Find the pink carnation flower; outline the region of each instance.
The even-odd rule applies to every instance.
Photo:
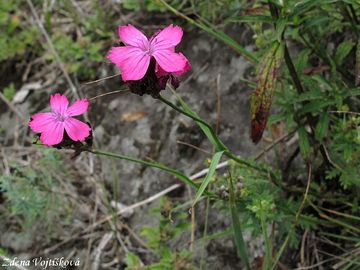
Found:
[[[181,70],[176,72],[167,72],[163,69],[162,69],[160,65],[156,64],[155,69],[155,73],[158,78],[158,84],[161,90],[166,88],[166,84],[169,78],[172,85],[175,89],[179,87],[180,83],[180,82],[177,77],[182,75],[186,73],[190,70],[191,70],[191,66],[190,64],[182,53],[178,53],[186,59],[186,63],[185,67]]]
[[[173,73],[179,75],[183,74],[189,70],[190,66],[189,62],[183,54],[175,52],[175,46],[179,44],[182,38],[183,32],[181,27],[171,25],[160,31],[155,34],[149,39],[140,31],[130,24],[126,26],[120,26],[118,32],[120,38],[125,45],[120,47],[113,47],[108,54],[107,58],[121,69],[122,74],[121,75],[123,80],[126,81],[141,80],[145,75],[149,67],[151,59],[154,58],[157,64],[166,75]]]
[[[46,112],[38,113],[32,116],[32,120],[29,122],[29,126],[35,133],[41,133],[40,139],[42,143],[49,146],[59,144],[63,139],[65,129],[67,134],[73,141],[84,141],[90,134],[90,127],[85,123],[72,117],[83,114],[87,111],[89,103],[86,99],[77,100],[74,104],[68,107],[69,103],[66,96],[59,94],[51,95],[50,104],[52,112]]]

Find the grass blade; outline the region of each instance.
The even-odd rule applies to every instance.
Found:
[[[113,158],[125,160],[140,164],[151,167],[160,169],[173,175],[186,184],[191,186],[197,190],[199,189],[199,186],[186,176],[180,172],[174,169],[168,167],[162,164],[155,162],[146,161],[131,157],[123,155],[117,154],[112,153],[99,150],[90,150],[88,151],[94,154],[111,157]]]
[[[261,15],[245,15],[243,16],[239,16],[231,18],[226,21],[231,22],[239,22],[244,23],[248,22],[253,23],[273,23],[273,20],[271,16]]]
[[[236,205],[234,189],[231,177],[230,175],[229,180],[229,193],[230,191],[229,201],[230,209],[233,223],[233,227],[235,239],[236,244],[241,261],[245,264],[247,270],[251,270],[250,264],[248,258],[246,245],[243,238],[239,215],[238,212]]]
[[[210,165],[209,170],[201,185],[196,194],[193,204],[193,206],[197,203],[204,192],[209,183],[213,176],[216,170],[216,168],[224,152],[225,151],[221,151],[216,153],[215,153],[213,157]]]

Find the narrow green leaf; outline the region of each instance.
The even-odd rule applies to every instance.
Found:
[[[251,269],[248,257],[247,250],[245,242],[243,238],[241,226],[240,219],[237,207],[236,206],[235,194],[233,184],[230,176],[229,179],[229,204],[233,223],[233,227],[235,238],[236,245],[238,250],[238,253],[241,259],[241,260],[245,265],[247,270]]]
[[[311,151],[309,139],[306,131],[304,127],[300,127],[298,130],[299,142],[300,151],[304,159],[304,160],[308,160],[310,156],[310,151]]]
[[[352,41],[345,40],[347,41],[342,42],[338,47],[336,51],[335,57],[334,58],[335,62],[339,65],[341,65],[346,56],[349,54],[352,49],[354,45]]]
[[[300,15],[312,10],[313,10],[314,7],[328,4],[333,3],[339,1],[337,0],[315,0],[317,1],[311,0],[304,0],[302,1],[294,1],[295,4],[292,13],[289,15],[292,17]]]
[[[209,167],[209,170],[201,185],[196,194],[193,204],[194,205],[197,203],[205,190],[213,176],[216,170],[216,168],[220,161],[222,154],[223,156],[224,151],[220,151],[220,152],[215,153],[212,159],[211,163]]]
[[[303,20],[302,27],[305,31],[309,31],[315,27],[323,27],[327,25],[328,23],[333,21],[333,17],[332,17],[329,15],[325,16],[317,15],[315,18],[314,15],[310,13],[310,14],[300,21],[300,24]]]
[[[324,101],[327,97],[326,93],[319,91],[315,88],[314,88],[309,91],[299,94],[295,99],[294,97],[294,102],[298,102],[300,103],[304,101],[310,101],[319,100]]]
[[[357,44],[356,53],[356,59],[355,76],[355,85],[360,85],[360,37]]]
[[[245,22],[262,23],[272,23],[273,21],[272,17],[271,16],[261,15],[247,15],[243,16],[240,16],[231,18],[227,21],[232,22]]]
[[[323,113],[320,117],[320,118],[316,126],[315,131],[315,138],[320,141],[326,136],[328,129],[329,121],[329,117],[327,113]]]
[[[284,121],[286,119],[286,115],[284,114],[275,114],[277,115],[272,115],[270,116],[268,121],[269,125],[270,126],[281,121]]]
[[[283,18],[281,18],[277,20],[276,25],[276,35],[277,39],[281,44],[282,40],[282,37],[286,27],[287,21],[287,19]]]
[[[360,96],[360,86],[359,88],[347,89],[346,90],[342,95],[344,97],[359,96]]]
[[[224,237],[233,236],[234,232],[232,228],[228,228],[223,231],[217,232],[213,234],[205,236],[199,239],[199,241],[209,241],[217,239]]]
[[[316,5],[316,1],[310,0],[305,0],[303,1],[297,2],[295,6],[294,7],[293,12],[290,14],[293,16],[297,16],[304,13],[310,9],[314,6]]]
[[[297,72],[297,74],[302,74],[302,73],[306,66],[308,61],[311,50],[307,48],[307,49],[302,50],[299,54],[295,63],[295,67]]]
[[[335,104],[335,101],[331,100],[314,100],[314,101],[303,106],[298,112],[299,115],[303,115],[307,113],[318,112],[327,107],[328,106]]]

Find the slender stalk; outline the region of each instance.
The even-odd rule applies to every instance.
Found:
[[[158,99],[173,109],[201,124],[207,127],[209,130],[213,138],[217,145],[217,151],[221,151],[228,150],[227,148],[220,140],[211,126],[206,122],[200,118],[193,115],[180,108],[168,100],[161,96],[160,95]]]
[[[117,90],[110,92],[101,94],[88,99],[90,101],[92,101],[105,96],[112,95],[119,93],[121,93],[126,92],[131,90],[127,88],[124,89]]]
[[[331,217],[327,215],[323,212],[313,203],[309,200],[307,200],[307,201],[312,208],[324,219],[326,219],[334,223],[340,225],[338,226],[342,226],[350,231],[353,231],[357,233],[360,233],[360,229],[349,224],[336,218],[331,218]]]
[[[265,220],[264,213],[261,213],[260,222],[261,220],[261,225],[265,243],[265,258],[263,266],[263,269],[267,270],[271,268],[272,251],[272,247],[270,237],[269,239],[268,231]]]
[[[241,225],[240,218],[237,207],[236,202],[236,197],[230,172],[229,173],[228,181],[229,191],[229,205],[231,213],[233,225],[235,240],[239,255],[242,261],[245,265],[247,270],[251,269],[246,245],[242,234],[242,230]]]
[[[236,162],[240,164],[242,164],[248,167],[256,170],[260,172],[266,173],[270,173],[273,177],[274,175],[272,173],[265,169],[258,167],[235,155],[231,152],[230,151],[226,151],[225,150],[224,155]]]
[[[206,239],[208,231],[208,221],[209,215],[210,201],[208,197],[206,201],[205,214],[205,218],[203,234],[203,239]],[[201,270],[206,269],[204,268],[205,264],[205,242],[202,242],[201,244],[202,248],[201,252],[200,269]]]
[[[285,62],[289,71],[291,77],[296,88],[299,93],[303,93],[304,91],[300,80],[297,73],[294,65],[291,59],[285,40],[283,40],[284,44],[284,54]],[[269,1],[268,0],[271,14],[274,19],[278,19],[279,18],[279,14],[277,8]],[[276,25],[273,26],[276,28]]]
[[[265,169],[260,168],[252,164],[237,156],[230,151],[229,150],[219,138],[216,134],[212,127],[206,122],[200,118],[193,115],[187,112],[174,104],[168,100],[161,96],[158,99],[173,109],[186,116],[201,124],[202,124],[208,128],[211,134],[213,139],[216,143],[217,149],[218,147],[217,151],[224,151],[224,155],[238,163],[254,169],[261,172],[267,173],[269,172]]]
[[[146,161],[131,157],[119,154],[116,154],[99,150],[88,150],[88,152],[90,152],[94,154],[99,155],[115,158],[129,161],[147,166],[160,169],[169,173],[177,177],[186,184],[190,185],[191,186],[197,190],[199,189],[199,186],[195,183],[189,178],[180,172],[174,169],[168,167],[162,164],[153,162]],[[211,195],[208,192],[207,195]]]
[[[296,88],[298,93],[300,94],[305,92],[294,65],[288,50],[287,46],[286,41],[282,35],[282,39],[284,44],[284,54],[285,62],[289,71],[289,73]],[[312,115],[311,113],[307,113],[306,116],[307,121],[311,129],[312,133],[312,135],[315,134],[315,130],[316,120]],[[278,10],[274,4],[269,0],[268,2],[271,14],[274,19],[278,19],[279,18],[279,14]],[[322,145],[320,145],[320,152],[324,160],[327,164],[330,164],[325,153],[324,149]],[[273,26],[276,28],[276,25]]]
[[[96,80],[83,83],[83,85],[89,85],[104,81],[105,80],[111,79],[112,78],[117,77],[121,75],[121,73],[116,73],[118,74],[108,76],[103,78],[98,79]]]

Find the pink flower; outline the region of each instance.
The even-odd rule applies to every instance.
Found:
[[[32,116],[32,120],[29,122],[29,126],[35,133],[41,133],[40,139],[42,143],[49,146],[59,144],[63,139],[65,129],[67,134],[73,141],[82,141],[90,135],[91,128],[86,124],[72,117],[83,114],[87,111],[89,103],[86,99],[77,100],[74,104],[68,107],[69,103],[67,97],[58,93],[51,96],[50,101],[52,112],[46,112],[38,113]]]
[[[182,53],[178,53],[186,60],[186,64],[185,66],[182,70],[175,72],[167,72],[163,69],[162,69],[160,65],[156,64],[155,69],[155,73],[158,78],[158,84],[160,88],[162,90],[166,88],[166,84],[169,78],[170,80],[172,85],[175,89],[179,87],[180,83],[180,82],[177,77],[182,75],[191,70],[191,66],[189,62]]]
[[[175,52],[175,46],[179,44],[182,38],[183,32],[179,26],[170,25],[164,29],[158,32],[149,39],[135,27],[130,24],[126,26],[120,26],[118,32],[120,38],[125,45],[120,47],[113,47],[108,54],[107,58],[121,69],[122,74],[121,74],[123,81],[134,80],[141,80],[145,75],[149,67],[151,59],[154,58],[163,71],[169,73],[178,73],[182,74],[189,70],[190,65],[189,62],[183,54]]]

